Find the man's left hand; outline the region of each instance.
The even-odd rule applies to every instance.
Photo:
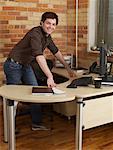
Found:
[[[77,77],[77,73],[72,70],[73,69],[69,69],[67,70],[69,75],[71,78],[76,77]]]

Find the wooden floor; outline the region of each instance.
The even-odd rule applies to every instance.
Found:
[[[54,112],[53,122],[51,122],[49,117],[46,114],[44,117],[44,124],[49,127],[53,126],[53,130],[47,131],[32,131],[31,128],[31,120],[29,115],[22,115],[17,117],[17,127],[19,128],[20,132],[17,136],[16,134],[16,150],[75,150],[75,132],[74,119],[73,119],[70,121],[68,121],[66,117],[61,116],[55,113]],[[109,124],[91,129],[83,131],[83,150],[113,150],[113,123],[111,123]],[[8,146],[6,142],[5,144],[3,141],[3,126],[2,109],[2,105],[0,108],[0,150],[8,150]]]

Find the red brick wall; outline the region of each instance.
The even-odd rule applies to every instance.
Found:
[[[35,26],[39,25],[40,21],[40,18],[43,12],[48,11],[52,11],[57,13],[59,17],[59,24],[56,29],[52,36],[59,49],[62,51],[63,55],[70,54],[76,54],[76,46],[75,48],[76,42],[76,38],[75,34],[76,30],[76,19],[75,21],[76,16],[75,11],[76,5],[75,0],[23,0],[19,0],[9,1],[1,0],[0,3],[0,52],[1,50],[0,57],[0,81],[2,81],[4,77],[2,68],[4,60],[5,60],[8,54],[12,48],[24,35],[28,30]],[[79,24],[78,31],[78,54],[79,58],[78,60],[80,65],[84,65],[84,58],[86,61],[87,47],[87,24],[88,0],[79,0],[79,13],[78,26]],[[46,51],[46,55],[49,57],[53,57],[52,56],[49,52],[50,51]]]

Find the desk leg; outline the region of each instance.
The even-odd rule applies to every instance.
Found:
[[[8,121],[7,118],[8,120],[7,115],[7,99],[3,98],[3,112],[4,126],[4,142],[8,142]]]
[[[14,101],[10,100],[7,100],[8,110],[8,150],[15,150],[15,126],[14,111]]]
[[[76,150],[82,150],[82,121],[83,113],[82,115],[83,103],[83,99],[82,98],[78,98],[77,101],[77,108],[76,121]]]

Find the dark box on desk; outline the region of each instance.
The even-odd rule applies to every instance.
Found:
[[[33,87],[32,89],[32,93],[33,95],[37,94],[35,95],[40,94],[50,94],[48,93],[53,94],[54,93],[52,89],[53,88],[43,87]]]

